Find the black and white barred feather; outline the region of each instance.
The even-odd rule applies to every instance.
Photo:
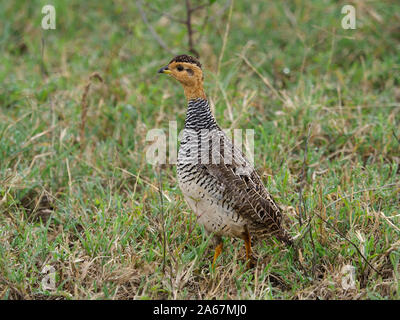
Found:
[[[232,142],[220,128],[212,114],[207,100],[200,98],[189,101],[185,125],[181,139],[181,143],[178,156],[177,171],[179,181],[187,187],[196,187],[207,191],[207,195],[224,208],[224,212],[229,212],[234,220],[243,220],[251,234],[258,238],[274,235],[280,240],[288,244],[292,243],[291,238],[281,224],[282,218],[281,210],[264,186],[259,176],[242,152],[235,147]]]

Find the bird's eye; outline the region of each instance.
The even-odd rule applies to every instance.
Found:
[[[184,69],[184,67],[182,65],[178,65],[177,68],[178,71],[183,71]]]

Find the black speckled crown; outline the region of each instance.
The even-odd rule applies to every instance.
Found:
[[[200,62],[195,58],[191,56],[187,55],[183,54],[185,55],[179,55],[173,58],[170,62],[170,63],[175,62],[183,62],[195,64],[199,67],[202,68],[202,66]]]

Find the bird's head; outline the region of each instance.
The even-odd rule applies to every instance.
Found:
[[[205,99],[205,96],[203,88],[203,74],[201,65],[199,61],[195,58],[191,56],[187,55],[180,55],[175,57],[165,66],[158,71],[158,73],[162,73],[170,75],[181,83],[184,89],[185,95],[188,100],[199,98]]]

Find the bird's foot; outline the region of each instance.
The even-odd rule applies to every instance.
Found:
[[[253,269],[256,265],[256,260],[254,256],[252,256],[248,259],[247,260],[247,270]]]

